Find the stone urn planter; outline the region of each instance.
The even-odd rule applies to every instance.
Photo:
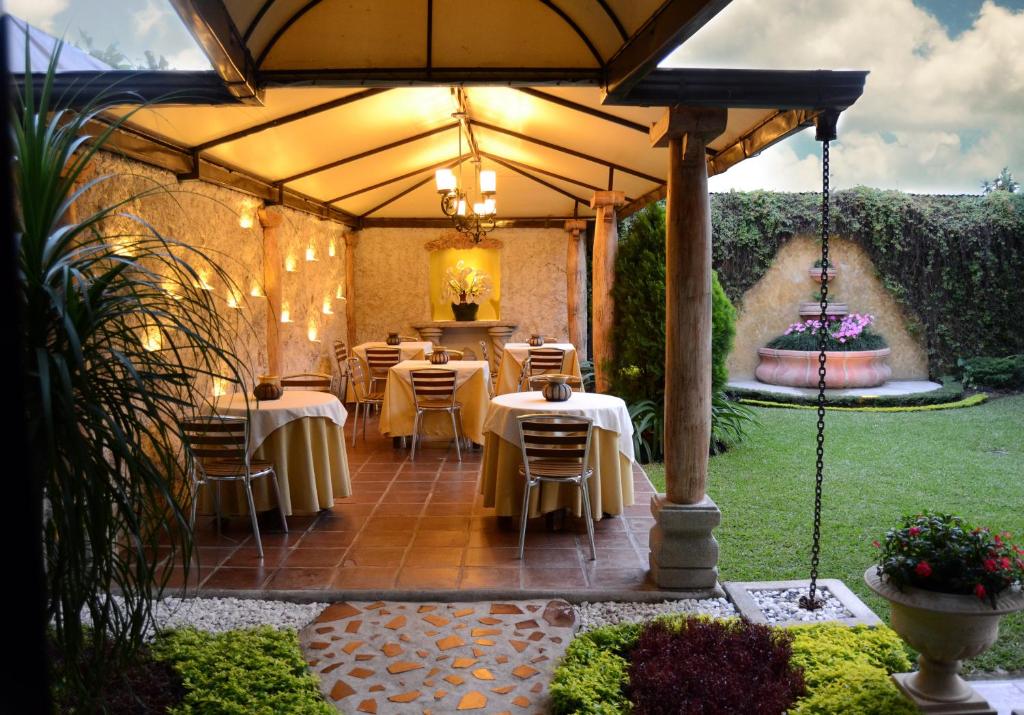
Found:
[[[887,360],[891,350],[885,348],[877,350],[857,351],[826,351],[826,388],[833,389],[878,387],[888,380],[892,372]],[[763,347],[758,349],[759,363],[755,371],[755,378],[764,383],[782,386],[816,388],[818,384],[818,351],[783,350]]]
[[[813,301],[801,302],[799,308],[799,314],[802,319],[816,319],[820,317],[820,303]],[[849,312],[848,304],[841,302],[830,302],[828,308],[828,315],[838,317],[846,316]]]
[[[817,283],[820,283],[821,277],[821,267],[812,267],[808,269],[809,276]],[[830,284],[835,279],[838,274],[839,270],[837,265],[831,265],[826,272]]]
[[[889,601],[891,610],[891,626],[905,641],[919,652],[919,672],[896,674],[892,678],[923,712],[960,713],[982,713],[995,712],[959,675],[960,661],[983,653],[997,640],[1000,620],[1004,615],[1024,609],[1024,593],[1018,588],[1009,589],[999,594],[997,607],[972,595],[946,594],[910,587],[900,590],[877,574],[877,566],[871,566],[864,574],[865,583],[876,593]]]

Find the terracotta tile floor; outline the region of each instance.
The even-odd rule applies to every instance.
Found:
[[[525,560],[516,559],[517,525],[500,525],[492,509],[484,508],[476,489],[482,450],[464,453],[462,464],[442,442],[428,443],[412,463],[407,449],[396,448],[370,424],[367,430],[368,440],[348,449],[353,494],[317,515],[289,517],[290,533],[279,532],[274,511],[260,516],[265,558],[259,562],[247,517],[228,519],[217,537],[212,518],[200,516],[197,526],[199,568],[189,574],[189,587],[204,593],[239,591],[306,591],[310,597],[360,591],[377,592],[477,590],[547,592],[652,590],[647,578],[647,533],[650,526],[649,503],[653,488],[641,469],[634,467],[635,503],[624,515],[595,523],[598,560],[591,563],[584,522],[568,516],[561,530],[551,531],[543,518],[530,521]],[[171,585],[181,586],[180,576]]]

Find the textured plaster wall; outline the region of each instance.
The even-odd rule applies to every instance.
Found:
[[[355,304],[358,341],[381,340],[390,332],[415,335],[412,324],[431,320],[429,253],[423,245],[448,231],[441,229],[370,228],[360,231],[355,258]],[[500,240],[501,287],[500,320],[517,322],[518,328],[511,340],[526,339],[532,333],[561,336],[567,335],[566,294],[566,233],[560,229],[497,229],[488,236]]]
[[[239,290],[241,310],[229,309],[227,284],[211,277],[210,281],[223,314],[237,330],[236,352],[254,376],[267,372],[266,330],[267,310],[279,316],[280,306],[269,306],[267,299],[250,296],[254,286],[263,295],[263,231],[257,219],[249,230],[239,226],[239,214],[244,210],[254,211],[256,203],[251,196],[195,180],[178,184],[174,174],[107,153],[99,153],[90,168],[92,175],[114,175],[115,179],[99,184],[85,195],[76,209],[79,214],[155,187],[164,187],[124,209],[140,216],[162,234],[201,249],[226,271]],[[282,273],[284,298],[290,302],[294,324],[280,326],[282,371],[286,373],[329,367],[325,359],[333,336],[345,336],[344,302],[332,300],[333,315],[322,315],[323,296],[333,296],[344,275],[344,247],[339,226],[290,209],[272,208],[284,214],[278,236],[282,259],[290,253],[297,258],[298,273]],[[306,335],[310,316],[316,319],[321,343],[311,343]],[[305,247],[314,246],[319,262],[305,263]],[[328,258],[328,244],[333,239],[336,244],[336,258]],[[121,220],[118,227],[129,224]]]
[[[757,365],[757,349],[785,330],[789,324],[799,321],[799,302],[812,300],[812,295],[818,288],[808,274],[808,270],[820,256],[820,246],[816,240],[806,237],[795,237],[782,246],[769,270],[744,296],[738,310],[736,344],[727,364],[732,378],[751,378]],[[830,286],[830,296],[848,304],[850,312],[869,313],[876,317],[874,329],[886,339],[892,351],[889,363],[893,370],[892,379],[924,379],[928,377],[927,359],[920,335],[914,335],[907,328],[911,321],[880,281],[869,257],[856,243],[834,237],[830,242],[830,256],[839,266],[839,275]]]

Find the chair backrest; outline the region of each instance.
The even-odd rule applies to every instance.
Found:
[[[540,347],[529,349],[529,375],[535,375],[547,372],[552,372],[559,373],[563,372],[563,367],[565,351],[558,348],[549,348]]]
[[[375,377],[386,375],[389,369],[400,362],[400,349],[397,347],[368,347],[366,350],[366,361],[371,375]]]
[[[180,424],[184,440],[190,451],[196,458],[196,466],[201,472],[204,461],[225,460],[239,461],[247,465],[248,422],[245,417],[222,416],[208,416],[184,420]]]
[[[528,478],[533,463],[539,460],[561,462],[572,465],[578,465],[581,476],[588,462],[593,423],[590,418],[578,416],[543,414],[528,414],[517,417],[518,422],[523,462]]]
[[[455,400],[456,370],[437,368],[426,368],[411,371],[410,375],[413,387],[414,401],[418,406],[424,401],[445,401],[453,405]]]
[[[343,376],[346,372],[347,368],[347,361],[349,357],[348,349],[344,342],[338,340],[334,342],[334,350],[337,363],[340,371]]]
[[[537,391],[542,390],[549,380],[550,375],[532,375],[528,379],[530,390]],[[582,380],[574,376],[568,376],[566,382],[574,392],[582,392]]]
[[[370,399],[367,388],[367,377],[361,360],[356,357],[350,357],[347,362],[351,382],[357,402],[364,403]]]
[[[282,377],[281,382],[282,389],[293,389],[324,392],[331,393],[333,379],[331,375],[320,373],[301,373]]]
[[[467,346],[458,350],[463,355],[457,359],[465,360],[472,360],[474,361],[478,359],[476,352],[472,348]]]

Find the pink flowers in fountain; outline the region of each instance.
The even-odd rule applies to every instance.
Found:
[[[829,316],[825,324],[825,329],[832,339],[843,344],[860,338],[864,332],[874,322],[874,315],[854,313],[840,319],[834,316]],[[790,335],[796,333],[818,334],[823,326],[819,318],[798,323],[791,324],[783,335]]]

